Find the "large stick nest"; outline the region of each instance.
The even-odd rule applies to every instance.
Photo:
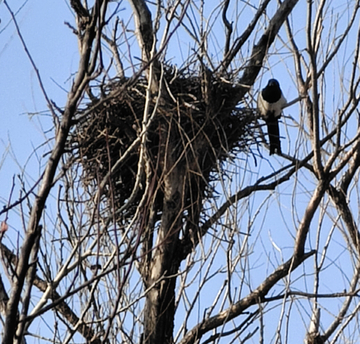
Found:
[[[238,152],[250,152],[250,145],[256,141],[254,137],[254,125],[256,121],[256,115],[252,109],[235,107],[234,101],[241,87],[233,83],[214,76],[207,69],[197,75],[168,68],[164,73],[162,81],[162,102],[156,94],[151,98],[148,118],[154,115],[147,131],[146,146],[147,159],[150,159],[154,174],[160,177],[163,172],[167,147],[172,147],[172,161],[183,165],[182,169],[188,176],[188,190],[184,202],[186,207],[194,203],[194,197],[201,201],[206,191],[210,191],[210,182],[219,175],[219,167],[224,159],[233,158]],[[77,123],[70,143],[76,157],[82,166],[83,173],[82,180],[85,186],[97,186],[104,177],[138,137],[142,129],[146,98],[147,79],[140,78],[130,84],[128,79],[114,81],[101,88],[100,96],[93,100],[84,111],[78,114]],[[137,145],[111,177],[111,182],[104,191],[104,197],[112,197],[117,209],[127,202],[132,192],[138,172],[140,145]],[[139,195],[133,202],[132,208],[127,210],[127,216],[132,216],[141,198]],[[161,202],[159,202],[157,211],[161,212]]]

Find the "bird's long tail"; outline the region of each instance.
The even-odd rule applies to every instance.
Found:
[[[268,132],[270,145],[270,155],[276,153],[280,154],[281,152],[280,136],[279,129],[278,119],[276,118],[269,118],[267,121]]]

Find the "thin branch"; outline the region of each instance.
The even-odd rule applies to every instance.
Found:
[[[60,159],[63,154],[70,128],[72,124],[72,119],[76,111],[78,102],[84,91],[90,79],[88,75],[88,65],[90,61],[93,42],[96,36],[95,32],[96,18],[92,18],[92,24],[88,26],[82,41],[83,53],[80,58],[79,70],[71,89],[68,98],[56,138],[54,147],[46,166],[38,194],[33,205],[27,227],[26,235],[21,248],[19,259],[19,263],[16,270],[16,278],[14,282],[7,308],[4,332],[3,344],[12,344],[16,329],[16,320],[19,302],[25,279],[29,266],[29,258],[37,237],[41,235],[41,228],[39,224],[47,198],[53,185],[54,176],[57,170]],[[103,0],[97,0],[94,7],[101,6]],[[12,19],[16,22],[15,18]]]
[[[64,300],[58,303],[53,307],[74,327],[78,321],[78,317],[76,315],[73,311]],[[87,325],[84,322],[83,325],[78,328],[79,333],[92,344],[100,344],[100,339],[95,339],[95,334],[93,330]],[[1,244],[1,250],[2,254],[6,256],[9,264],[16,266],[18,263],[18,257],[7,247],[3,244]],[[41,292],[46,293],[49,288],[49,284],[37,275],[35,275],[33,282],[35,287],[37,287]],[[51,293],[49,293],[50,298],[53,302],[57,301],[62,297],[58,293],[55,288],[52,288]],[[33,318],[29,319],[28,317],[21,320],[23,324],[30,324]]]
[[[308,258],[317,252],[315,251],[311,251],[302,255],[303,256],[297,254],[290,258],[288,261],[281,265],[271,274],[252,292],[244,298],[228,308],[228,309],[211,318],[204,320],[190,330],[186,334],[179,344],[192,344],[202,338],[203,334],[231,320],[242,313],[246,309],[263,301],[265,297],[272,287],[281,279],[286,276]]]
[[[3,0],[6,7],[10,14],[15,26],[17,34],[20,40],[24,50],[34,70],[39,83],[40,88],[43,94],[49,108],[52,114],[54,119],[58,119],[53,108],[52,103],[48,96],[43,83],[42,80],[39,70],[28,48],[22,35],[21,31],[14,13],[13,12],[7,2],[7,0]]]
[[[238,53],[245,42],[246,42],[253,31],[260,18],[263,14],[266,8],[270,1],[271,0],[264,0],[255,14],[253,19],[246,29],[242,35],[235,40],[231,49],[227,52],[225,57],[221,65],[220,73],[223,74],[228,68],[235,57]],[[226,2],[225,4],[223,15],[226,14]],[[228,32],[230,30],[227,28]],[[230,34],[228,33],[227,36]],[[230,42],[230,36],[229,39]]]
[[[231,36],[233,29],[232,23],[229,22],[227,18],[227,12],[229,5],[230,0],[225,0],[224,2],[224,6],[222,14],[222,18],[226,29],[226,37],[224,49],[224,61],[226,56],[229,53]]]

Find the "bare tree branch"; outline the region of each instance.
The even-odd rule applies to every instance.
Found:
[[[282,278],[286,276],[305,260],[317,252],[312,251],[305,253],[301,256],[297,254],[276,269],[273,273],[268,276],[262,284],[257,287],[254,291],[238,302],[233,305],[227,310],[211,318],[204,320],[198,325],[189,331],[180,342],[180,344],[191,344],[200,339],[203,334],[217,327],[239,315],[250,306],[262,301],[271,288]]]
[[[64,153],[64,149],[70,128],[72,124],[72,118],[76,110],[76,106],[89,80],[88,74],[88,66],[91,56],[91,48],[96,36],[95,28],[97,23],[97,17],[98,13],[96,11],[85,33],[82,45],[83,54],[80,61],[78,73],[71,90],[68,99],[61,121],[55,144],[49,160],[44,172],[43,178],[37,196],[36,200],[33,205],[27,229],[26,237],[22,246],[16,273],[17,278],[14,282],[11,294],[7,304],[6,319],[4,330],[3,344],[12,343],[16,329],[15,324],[21,292],[23,288],[24,282],[29,266],[29,258],[34,246],[36,240],[41,234],[41,227],[39,223],[45,204],[47,198],[51,189],[54,176],[58,167],[59,160]],[[102,6],[102,1],[100,0],[95,3],[95,8]],[[15,18],[12,19],[16,22]]]

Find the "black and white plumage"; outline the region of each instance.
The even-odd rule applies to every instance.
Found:
[[[281,153],[281,149],[279,127],[278,121],[280,117],[282,112],[282,108],[286,105],[287,102],[282,93],[279,83],[276,79],[270,79],[267,85],[259,94],[257,101],[257,107],[260,114],[265,121],[267,125],[270,144],[270,156],[274,153]]]

